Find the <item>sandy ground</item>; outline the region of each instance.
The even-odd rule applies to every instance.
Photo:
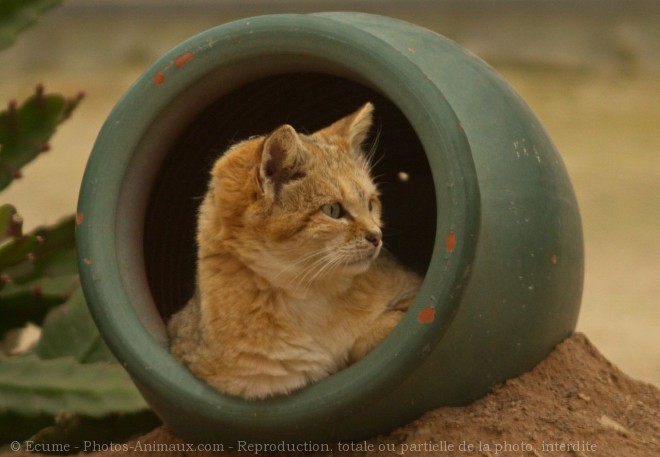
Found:
[[[564,157],[580,203],[585,231],[587,264],[583,306],[578,326],[611,361],[632,377],[660,385],[660,308],[658,301],[660,294],[660,172],[660,107],[657,96],[660,91],[660,76],[653,72],[587,71],[558,67],[514,66],[491,62],[526,99],[543,123]],[[210,20],[192,20],[163,33],[159,24],[136,26],[136,20],[126,19],[119,27],[109,48],[102,35],[95,44],[89,36],[61,32],[57,23],[45,20],[36,38],[25,38],[19,46],[0,53],[0,100],[25,99],[37,83],[44,83],[48,89],[72,95],[85,89],[87,97],[71,120],[64,124],[52,143],[52,150],[24,170],[24,178],[0,196],[0,203],[11,202],[18,206],[29,227],[49,223],[75,210],[79,185],[87,158],[99,129],[114,105],[136,77],[159,55],[188,36],[210,26]],[[49,55],[45,42],[72,55]],[[103,57],[92,55],[97,44]]]

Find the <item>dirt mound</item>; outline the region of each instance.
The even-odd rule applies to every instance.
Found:
[[[302,456],[377,456],[395,455],[428,456],[435,455],[458,456],[575,456],[650,457],[660,455],[660,391],[654,386],[631,379],[605,359],[582,334],[576,334],[561,344],[533,370],[494,389],[491,394],[466,407],[445,407],[429,412],[414,422],[391,433],[365,442],[336,445],[327,452],[270,452],[261,449],[261,455]],[[146,435],[102,453],[90,454],[95,457],[134,455],[144,457],[152,455],[185,456],[241,456],[254,455],[258,448],[228,450],[224,452],[206,452],[186,449],[186,444],[163,426]],[[148,452],[156,447],[162,451]]]
[[[385,441],[410,445],[429,442],[453,444],[453,450],[445,453],[452,456],[475,455],[481,456],[500,455],[523,456],[631,456],[660,456],[660,391],[654,386],[633,380],[619,370],[603,357],[582,334],[576,334],[556,348],[547,358],[531,371],[494,389],[490,395],[464,408],[441,408],[428,413],[415,422],[392,433]]]

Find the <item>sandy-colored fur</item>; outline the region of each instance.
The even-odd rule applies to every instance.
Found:
[[[300,135],[289,125],[282,126],[266,137],[257,137],[233,146],[214,165],[208,191],[199,210],[197,292],[182,310],[173,316],[168,325],[172,354],[190,368],[192,372],[222,392],[249,398],[258,398],[288,393],[327,376],[360,359],[382,340],[398,322],[416,295],[420,279],[400,266],[382,247],[379,193],[370,176],[369,163],[360,147],[371,125],[373,106],[367,104],[353,114],[312,135]],[[346,212],[335,219],[322,209],[338,202]]]

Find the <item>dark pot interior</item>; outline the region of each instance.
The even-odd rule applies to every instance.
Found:
[[[196,244],[195,239],[197,209],[206,190],[210,169],[216,159],[233,143],[255,135],[266,134],[285,122],[304,133],[310,133],[350,113],[369,100],[376,106],[374,129],[365,149],[376,146],[374,174],[381,190],[384,207],[384,245],[405,264],[423,275],[428,267],[435,239],[436,223],[436,200],[433,180],[425,152],[413,128],[398,108],[388,99],[368,88],[350,80],[318,73],[296,73],[273,76],[251,82],[213,101],[188,126],[173,144],[161,166],[151,193],[144,224],[144,254],[148,283],[156,305],[164,320],[184,305],[193,292],[195,275]]]

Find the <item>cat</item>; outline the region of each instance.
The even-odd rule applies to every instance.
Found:
[[[254,137],[230,147],[214,164],[208,189],[199,210],[197,233],[198,252],[196,292],[183,309],[173,316],[168,324],[171,353],[197,376],[223,393],[251,399],[287,394],[319,380],[355,362],[372,350],[398,323],[416,295],[422,279],[403,267],[383,248],[379,191],[371,176],[370,161],[362,147],[372,125],[374,105],[367,103],[355,112],[310,135],[298,133],[289,125],[280,126],[267,136]]]

